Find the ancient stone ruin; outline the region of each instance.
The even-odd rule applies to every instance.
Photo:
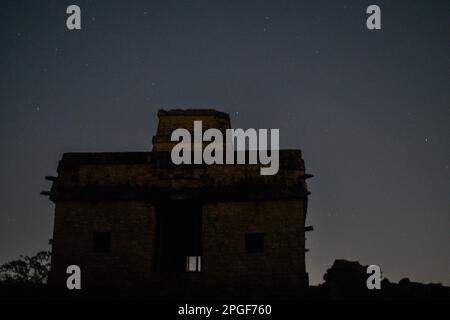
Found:
[[[190,110],[158,111],[159,122],[157,132],[153,139],[153,152],[65,153],[59,163],[57,177],[48,177],[53,183],[49,196],[55,205],[52,263],[50,282],[54,285],[65,286],[67,277],[66,268],[70,265],[81,266],[83,288],[110,287],[167,287],[185,284],[222,288],[299,288],[307,286],[308,278],[305,268],[305,232],[312,228],[305,226],[308,193],[305,180],[311,176],[306,173],[300,150],[280,150],[280,168],[278,174],[271,176],[260,176],[260,165],[173,165],[169,153],[174,144],[170,138],[171,132],[177,128],[192,130],[193,120],[203,120],[203,127],[224,130],[231,127],[228,114],[213,110]]]

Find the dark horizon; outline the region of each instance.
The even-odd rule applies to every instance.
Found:
[[[443,1],[376,1],[382,11],[382,31],[368,31],[365,25],[367,1],[262,1],[258,3],[194,1],[190,4],[172,1],[47,1],[45,6],[37,2],[5,0],[0,3],[0,75],[1,167],[0,198],[3,205],[0,215],[0,264],[45,249],[52,234],[54,205],[40,193],[51,185],[43,177],[53,175],[64,152],[150,151],[157,124],[157,110],[161,108],[213,108],[230,114],[232,126],[236,128],[280,128],[280,148],[301,148],[307,171],[315,176],[307,182],[310,192],[307,225],[313,225],[315,230],[307,234],[307,269],[312,284],[317,284],[336,258],[381,265],[384,276],[396,282],[405,277],[422,283],[437,282],[450,285],[450,130],[449,23],[450,2]],[[72,2],[82,9],[82,30],[67,31],[65,10]]]

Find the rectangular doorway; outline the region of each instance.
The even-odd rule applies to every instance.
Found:
[[[201,261],[202,249],[202,206],[196,202],[176,200],[161,204],[156,206],[157,229],[155,270],[161,272],[185,272],[200,271],[201,267],[196,261]],[[191,257],[198,257],[196,260],[195,268],[192,268]]]

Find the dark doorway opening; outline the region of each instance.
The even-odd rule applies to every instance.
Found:
[[[202,208],[200,204],[188,201],[172,201],[167,203],[161,204],[156,207],[157,219],[157,237],[156,242],[157,246],[156,251],[155,267],[156,271],[175,272],[200,271],[202,267],[198,266],[194,271],[187,261],[188,257],[201,257],[202,253]]]

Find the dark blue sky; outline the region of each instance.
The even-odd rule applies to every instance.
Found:
[[[43,177],[54,173],[62,153],[72,151],[148,151],[157,125],[158,108],[215,108],[230,113],[233,126],[244,128],[280,128],[280,146],[287,148],[301,148],[309,172],[316,176],[308,182],[311,193],[308,221],[316,230],[308,235],[307,267],[313,283],[320,282],[323,274],[337,257],[381,266],[385,276],[397,282],[402,276],[423,282],[450,282],[450,82],[449,1],[99,1],[34,1],[2,0],[0,4],[0,234],[0,263],[24,254],[32,254],[44,248],[52,234],[54,206],[38,193],[50,187]],[[382,31],[367,31],[365,10],[370,3],[380,5],[382,13]],[[71,4],[80,5],[82,12],[82,31],[66,30],[66,7]]]

